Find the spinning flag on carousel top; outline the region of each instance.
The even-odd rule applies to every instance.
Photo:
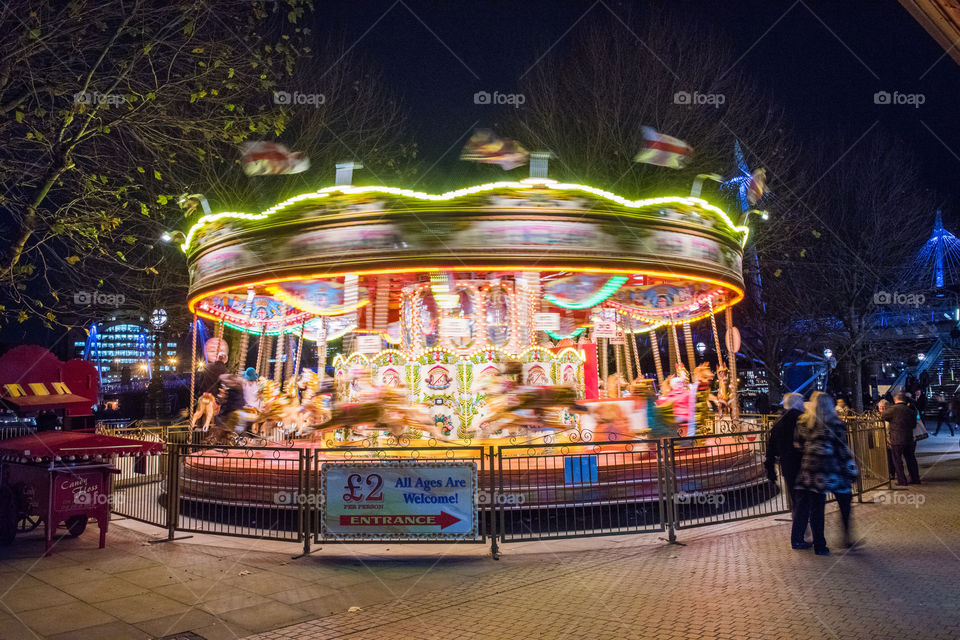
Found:
[[[261,141],[256,142],[249,142],[244,145],[241,164],[246,175],[250,176],[296,174],[307,170],[310,165],[308,156],[301,152],[290,152],[283,144]]]
[[[764,168],[758,168],[752,172],[749,184],[747,188],[746,199],[750,205],[755,205],[768,191],[766,180],[766,172]]]
[[[644,163],[676,169],[683,168],[693,153],[693,149],[687,142],[660,133],[650,127],[642,127],[644,141],[640,152],[635,156],[634,161],[640,163]]]
[[[508,138],[501,138],[489,129],[480,129],[475,132],[467,142],[461,153],[461,160],[465,160],[498,165],[505,170],[510,170],[528,163],[529,153],[519,143]]]

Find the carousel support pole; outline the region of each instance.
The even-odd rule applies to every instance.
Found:
[[[630,346],[634,338],[632,333],[628,333],[624,330],[624,357],[626,366],[627,380],[628,384],[630,384],[635,380],[635,376],[632,357],[632,350]]]
[[[600,382],[604,385],[604,391],[601,395],[601,397],[608,397],[607,394],[610,391],[605,387],[609,375],[608,356],[608,350],[609,338],[598,338],[597,341],[600,352],[600,356],[599,360],[600,364],[601,374]]]
[[[296,346],[296,338],[295,334],[291,333],[287,335],[284,347],[287,354],[286,360],[284,364],[284,380],[289,380],[294,374],[294,350]]]
[[[730,393],[732,405],[732,415],[735,420],[739,419],[739,414],[738,381],[736,363],[736,352],[732,349],[728,349],[728,354],[730,383]],[[725,320],[728,333],[733,326],[732,309],[728,306],[725,310]]]
[[[693,371],[696,367],[696,363],[693,339],[691,326],[689,322],[683,324],[684,339],[686,344],[686,349],[689,366],[689,370],[692,376]]]
[[[263,370],[263,362],[265,347],[266,337],[265,333],[266,329],[265,325],[261,328],[261,333],[258,340],[258,351],[256,360],[254,365],[259,376]]]
[[[664,381],[664,377],[659,346],[658,336],[655,329],[651,329],[649,333],[652,351],[656,370],[655,372],[659,387],[662,387]]]
[[[639,356],[639,346],[637,342],[637,334],[635,333],[630,335],[628,344],[632,352],[632,356],[635,368],[635,375],[634,379],[643,377]]]
[[[614,349],[614,353],[616,360],[616,371],[618,378],[618,380],[622,378],[626,378],[626,370],[624,354],[625,344],[621,345],[617,344]]]
[[[249,348],[249,333],[246,331],[240,331],[240,344],[238,350],[237,367],[238,373],[242,374],[246,367],[247,355]]]
[[[669,334],[668,353],[669,363],[669,368],[668,375],[672,375],[675,373],[677,363],[681,362],[679,343],[675,324],[671,323],[668,330]]]
[[[276,382],[282,383],[284,347],[284,341],[286,337],[284,329],[286,327],[281,326],[280,331],[276,339],[275,355],[275,359],[273,377]]]
[[[222,339],[224,334],[224,323],[221,319],[217,325],[216,332],[216,336],[218,339]]]
[[[247,331],[241,331],[241,337],[240,346],[238,350],[238,373],[242,374],[247,366],[247,360],[249,348],[250,333]],[[254,299],[255,293],[253,289],[248,289],[246,302],[243,310],[248,318],[252,317],[254,308]],[[258,354],[258,362],[255,363],[255,366],[259,366],[259,352]]]
[[[295,379],[299,375],[304,341],[305,324],[305,320],[301,323],[296,358],[292,375]]]
[[[198,319],[195,313],[191,327],[191,366],[190,385],[189,408],[189,417],[191,420],[194,413],[195,393],[197,362],[196,336],[197,332],[197,325]]]
[[[322,384],[325,374],[325,370],[327,358],[327,335],[326,318],[320,317],[320,326],[318,330],[317,340],[318,358],[318,370],[319,382]]]
[[[718,370],[723,364],[723,359],[720,340],[715,315],[713,308],[712,299],[710,301],[710,318],[712,331],[714,339],[718,362]]]

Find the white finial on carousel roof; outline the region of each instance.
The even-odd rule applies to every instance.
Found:
[[[352,185],[352,177],[354,169],[360,169],[364,167],[361,162],[349,162],[336,163],[336,171],[335,184],[339,186],[342,185]]]
[[[549,160],[553,155],[549,152],[531,152],[529,161],[530,173],[530,178],[548,178],[548,164]]]

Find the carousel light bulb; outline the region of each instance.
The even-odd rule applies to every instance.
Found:
[[[699,354],[702,356],[705,354],[707,347],[705,343],[703,342],[699,342],[696,344],[696,348]]]

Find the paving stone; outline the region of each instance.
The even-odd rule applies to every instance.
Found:
[[[48,640],[145,640],[152,638],[150,634],[131,625],[120,621],[117,621],[105,624],[93,626],[82,629],[76,629],[60,634],[48,636]]]
[[[43,636],[57,634],[112,622],[117,619],[99,609],[85,603],[75,601],[67,604],[31,610],[18,614],[20,620],[36,634]]]
[[[283,621],[293,619],[306,619],[311,617],[309,613],[300,609],[278,602],[272,602],[267,604],[232,610],[218,616],[228,624],[234,623],[254,631],[260,631],[274,628]]]
[[[25,589],[18,587],[9,590],[4,597],[0,599],[0,611],[11,611],[15,613],[40,608],[44,608],[73,602],[74,598],[60,589],[44,584]]]
[[[89,603],[95,603],[148,593],[146,588],[113,576],[95,580],[76,582],[63,585],[59,588],[80,600]]]
[[[187,605],[154,593],[138,595],[95,603],[98,608],[127,623],[135,623],[185,612],[190,609]]]

